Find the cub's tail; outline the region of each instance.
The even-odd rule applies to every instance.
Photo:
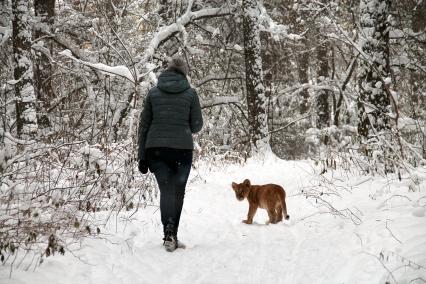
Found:
[[[282,206],[283,214],[285,220],[289,220],[290,216],[287,214],[287,210],[285,198],[284,197],[282,204],[283,202]]]

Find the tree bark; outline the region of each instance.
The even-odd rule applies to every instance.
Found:
[[[358,123],[358,134],[362,137],[367,138],[374,136],[374,132],[379,132],[382,130],[391,128],[388,114],[388,110],[390,105],[390,99],[384,89],[383,80],[388,77],[390,73],[389,54],[389,29],[390,25],[388,19],[391,2],[390,0],[377,0],[371,1],[365,0],[361,0],[360,5],[361,20],[360,21],[361,32],[360,34],[362,51],[369,57],[361,61],[359,75],[359,88],[360,94],[357,101],[359,122]]]
[[[307,52],[302,52],[304,53],[299,53],[297,57],[298,69],[297,67],[299,81],[300,85],[309,83],[308,71],[309,67],[309,53]],[[304,114],[308,112],[309,108],[309,94],[308,89],[304,89],[300,94],[301,96],[301,100],[299,106],[299,108],[300,114]],[[302,40],[301,42],[305,47],[306,50],[306,40]]]
[[[10,24],[11,18],[11,12],[10,1],[8,0],[0,0],[0,48],[6,44],[11,36],[11,31],[10,27],[11,23]]]
[[[7,28],[10,26],[10,14],[9,1],[7,0],[0,0],[0,44],[3,40],[3,37],[4,35],[5,37]]]
[[[36,99],[33,82],[33,67],[31,59],[31,42],[32,38],[31,27],[29,24],[30,13],[28,0],[12,0],[12,9],[13,19],[12,23],[13,29],[13,42],[14,62],[15,64],[14,71],[16,103],[16,120],[18,137],[26,139],[30,139],[35,137],[38,129],[36,107]]]
[[[50,123],[46,113],[46,110],[50,108],[50,103],[55,97],[52,85],[52,67],[46,54],[42,52],[38,52],[36,57],[34,69],[34,83],[36,92],[36,96],[39,103],[37,108],[38,116],[38,122],[40,127],[48,127]],[[39,21],[40,28],[35,29],[34,38],[40,46],[42,45],[51,52],[52,48],[51,43],[45,40],[41,40],[43,34],[43,29],[50,31],[53,24],[54,24],[55,6],[55,0],[35,0],[34,3],[35,14]]]
[[[330,126],[330,109],[329,102],[330,92],[327,90],[320,90],[317,94],[317,118],[318,116],[317,123],[317,128],[321,129]],[[322,39],[322,41],[317,49],[317,56],[319,67],[318,74],[317,72],[318,77],[318,81],[321,82],[327,81],[329,74],[328,56],[327,55],[328,47],[328,43],[326,39]]]
[[[416,1],[416,4],[415,9],[412,16],[412,28],[415,33],[423,31],[426,29],[426,18],[425,14],[426,8],[426,1]],[[405,5],[405,0],[404,3]]]
[[[309,44],[307,38],[302,38],[297,44],[298,53],[296,53],[297,71],[299,82],[301,85],[309,83],[309,61],[310,57]],[[309,17],[307,12],[300,9],[293,9],[294,2],[292,0],[287,4],[289,12],[289,23],[292,24],[294,30],[296,34],[302,34],[306,29],[311,28],[309,21],[302,22],[301,18],[305,20],[308,16]],[[310,96],[307,88],[301,91],[300,94],[301,97],[299,105],[299,109],[301,116],[309,111],[309,98]]]
[[[248,109],[249,131],[253,150],[258,151],[269,147],[269,139],[267,119],[267,101],[264,90],[261,51],[259,20],[260,9],[256,0],[243,0],[243,27],[244,49],[246,76],[246,93]]]

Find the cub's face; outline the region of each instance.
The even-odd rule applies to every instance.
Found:
[[[238,184],[234,182],[232,182],[232,188],[234,191],[236,195],[236,198],[240,201],[245,200],[243,199],[247,197],[250,190],[250,182],[247,178],[243,183],[240,183]]]

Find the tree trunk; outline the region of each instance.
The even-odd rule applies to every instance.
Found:
[[[9,1],[7,0],[0,0],[0,43],[3,43],[4,40],[7,35],[8,28],[10,27],[10,14]]]
[[[361,18],[360,23],[361,30],[360,37],[362,40],[361,46],[362,50],[369,58],[365,58],[360,62],[359,81],[359,88],[360,94],[357,102],[358,110],[358,133],[361,137],[368,138],[375,135],[375,132],[390,128],[388,110],[390,103],[390,99],[384,89],[383,80],[388,77],[390,73],[389,56],[389,24],[388,19],[391,2],[390,0],[361,0],[360,7]]]
[[[50,103],[55,97],[52,85],[52,67],[46,54],[42,52],[38,52],[35,60],[34,77],[34,83],[36,92],[36,96],[39,103],[37,108],[39,126],[44,127],[48,127],[50,123],[45,110],[50,108]],[[45,40],[40,40],[43,35],[43,29],[50,30],[54,22],[55,8],[55,0],[35,0],[34,5],[35,13],[39,21],[40,28],[36,29],[34,33],[34,38],[39,45],[43,45],[47,50],[51,51],[52,49],[51,43]]]
[[[318,116],[317,123],[317,128],[321,129],[330,126],[330,109],[329,102],[330,92],[326,90],[320,90],[317,94],[317,118]],[[328,45],[327,40],[323,39],[317,49],[317,57],[319,65],[319,69],[317,74],[318,76],[318,81],[321,82],[327,81],[329,74],[328,55],[327,57]]]
[[[298,74],[299,82],[301,85],[309,83],[308,71],[309,67],[309,53],[306,51],[307,52],[299,53],[297,57],[298,69],[297,68]],[[299,108],[300,114],[304,114],[308,112],[309,108],[309,93],[307,88],[306,88],[300,93],[301,97]],[[305,48],[303,49],[307,49],[306,44],[306,40],[302,40],[301,42]]]
[[[416,8],[413,13],[412,18],[412,25],[411,25],[414,32],[417,33],[425,30],[426,28],[426,18],[425,14],[426,8],[426,1],[416,1]]]
[[[309,83],[309,60],[310,56],[309,45],[307,37],[300,40],[297,44],[297,48],[298,52],[296,53],[297,71],[299,82],[301,85]],[[300,9],[294,9],[291,7],[295,4],[291,1],[287,4],[289,13],[289,24],[292,24],[294,30],[296,34],[301,34],[307,31],[305,29],[311,28],[309,21],[302,20],[308,18],[308,13]],[[308,88],[304,88],[300,93],[301,99],[300,97],[299,110],[301,115],[302,115],[308,112],[310,107],[309,104],[309,93]]]
[[[426,109],[426,96],[422,94],[422,90],[421,86],[425,79],[424,73],[419,70],[412,70],[410,75],[411,97],[413,108],[413,118],[417,119],[419,114],[422,110]],[[417,33],[422,31],[426,29],[426,19],[425,15],[426,7],[426,1],[421,1],[416,3],[416,8],[412,16],[411,25],[413,32]]]
[[[248,109],[249,131],[253,150],[258,151],[269,147],[269,139],[266,110],[267,108],[267,102],[263,82],[263,75],[261,53],[260,33],[259,22],[259,15],[260,11],[256,0],[243,0],[243,27],[244,49],[246,76],[246,93]]]
[[[31,56],[31,42],[32,38],[31,27],[29,24],[30,13],[28,0],[12,0],[13,28],[13,42],[14,62],[15,64],[14,71],[16,102],[16,115],[17,133],[20,138],[34,138],[38,129],[36,107],[36,99],[33,82],[33,74]]]

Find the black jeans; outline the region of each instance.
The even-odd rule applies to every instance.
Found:
[[[160,203],[161,219],[163,226],[163,230],[165,231],[167,225],[171,224],[177,234],[184,198],[186,185],[191,168],[192,160],[192,150],[167,148],[148,148],[146,153],[148,164],[150,171],[154,173],[160,190]]]

